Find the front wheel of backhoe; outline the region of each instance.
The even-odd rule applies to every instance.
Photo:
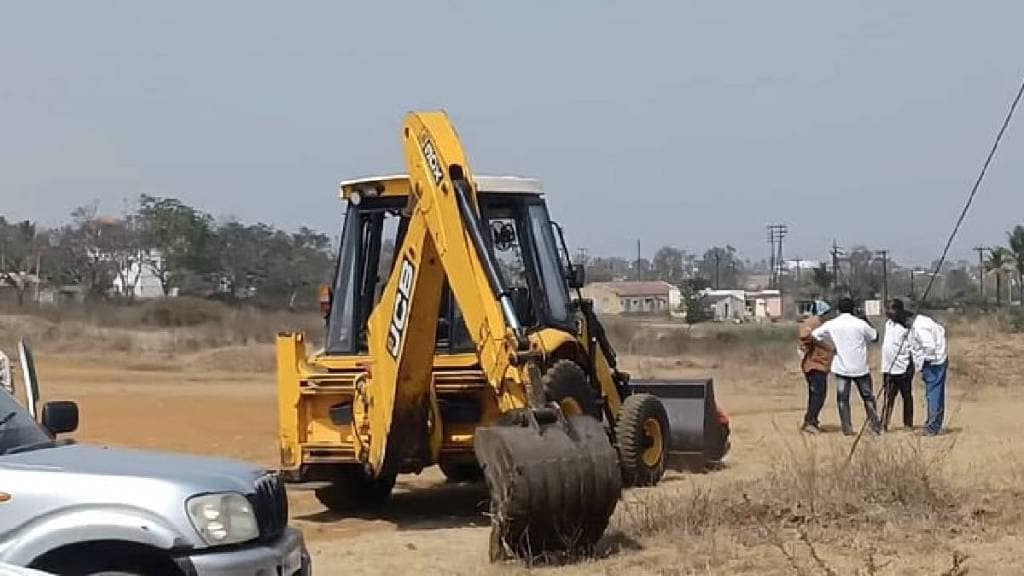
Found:
[[[397,478],[393,474],[371,479],[364,471],[357,469],[345,470],[345,471],[334,478],[329,486],[317,489],[314,493],[318,501],[332,512],[341,514],[366,510],[371,510],[383,507],[389,499]]]
[[[594,390],[590,384],[586,374],[580,366],[571,360],[562,359],[555,362],[544,374],[542,379],[546,400],[558,403],[565,415],[587,415],[601,420],[602,412]]]
[[[658,398],[650,394],[638,393],[627,397],[622,405],[615,431],[623,477],[623,483],[627,486],[652,486],[657,484],[664,474],[669,447],[670,433],[668,417],[663,404]]]

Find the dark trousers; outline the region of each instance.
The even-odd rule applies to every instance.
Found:
[[[913,409],[912,386],[914,370],[912,365],[902,374],[884,374],[884,386],[885,396],[883,410],[883,427],[888,430],[895,405],[897,393],[900,397],[902,403],[903,421],[904,426],[910,429],[913,425]]]
[[[876,432],[881,431],[881,424],[876,409],[872,386],[872,380],[870,373],[862,376],[851,377],[836,375],[838,408],[843,433],[849,435],[853,434],[853,430],[850,403],[850,391],[851,385],[856,385],[865,407],[871,429]]]
[[[805,378],[808,385],[808,404],[804,419],[804,424],[808,424],[816,427],[820,426],[819,419],[820,412],[825,402],[827,386],[827,373],[822,371],[812,370],[805,373]]]

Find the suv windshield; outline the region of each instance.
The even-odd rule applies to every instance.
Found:
[[[53,440],[32,418],[30,414],[6,391],[0,390],[0,455],[26,450],[53,446]]]

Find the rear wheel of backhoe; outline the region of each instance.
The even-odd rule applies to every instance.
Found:
[[[381,507],[388,501],[396,481],[396,476],[393,474],[371,479],[362,469],[351,469],[345,471],[333,479],[329,486],[317,489],[314,493],[319,502],[329,510],[336,513],[342,513],[376,509]]]
[[[658,483],[664,474],[671,436],[667,414],[663,404],[658,398],[650,394],[638,393],[627,397],[623,402],[615,432],[621,464],[623,481],[626,486],[652,486]]]
[[[559,404],[565,414],[570,415],[586,414],[600,420],[602,413],[594,390],[589,383],[586,374],[580,366],[572,361],[563,359],[555,362],[544,374],[542,380],[546,399]]]
[[[475,449],[489,488],[491,519],[490,559],[496,561],[512,557],[533,558],[553,553],[576,555],[590,553],[605,530],[621,493],[621,477],[615,451],[602,424],[589,416],[567,416],[564,426],[560,420],[538,426],[526,412],[517,412],[497,425],[479,428],[475,435]]]

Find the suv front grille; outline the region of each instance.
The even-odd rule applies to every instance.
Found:
[[[255,493],[250,498],[256,515],[261,541],[274,540],[284,532],[288,522],[288,503],[284,484],[278,474],[270,473],[259,478],[255,484]]]

